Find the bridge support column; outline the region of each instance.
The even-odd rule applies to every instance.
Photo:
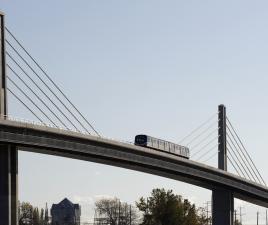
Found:
[[[233,194],[231,191],[225,190],[213,190],[212,193],[212,214],[213,212],[212,219],[212,224],[215,225],[233,225],[233,221],[234,203],[234,199]]]
[[[231,191],[222,189],[212,190],[212,224],[215,225],[233,225],[234,200],[233,194]],[[227,142],[226,135],[227,137],[226,130],[226,107],[223,105],[219,105],[218,110],[218,164],[218,168],[222,170],[227,171],[227,150],[226,146]]]
[[[17,216],[18,208],[18,152],[16,146],[6,145],[0,145],[0,214],[1,216],[0,221],[0,225],[18,225],[18,214]]]
[[[0,225],[18,225],[18,180],[17,176],[18,172],[18,151],[16,146],[10,145],[0,145]],[[0,11],[0,117],[5,119],[7,115],[7,106],[6,83],[6,62],[5,39],[5,18],[4,14]]]
[[[218,150],[218,168],[223,170],[227,171],[227,150],[226,146],[227,142],[226,135],[226,107],[223,105],[219,105],[218,110]]]

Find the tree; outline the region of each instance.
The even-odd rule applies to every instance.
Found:
[[[115,198],[111,199],[104,198],[95,202],[95,219],[94,219],[96,224],[118,225],[136,225],[137,223],[138,216],[137,212],[134,207],[129,204],[125,203],[122,203],[119,199]]]
[[[41,209],[41,213],[39,215],[39,210],[37,207],[33,207],[30,203],[26,202],[22,202],[22,203],[19,202],[18,212],[19,224],[20,225],[48,225],[48,223],[45,223],[44,213],[44,209]]]
[[[44,210],[45,209],[41,208],[40,213],[40,225],[44,225]]]
[[[49,224],[49,220],[48,211],[47,203],[46,202],[45,212],[44,221],[44,225],[48,225]]]
[[[200,207],[198,210],[198,214],[199,216],[198,221],[198,225],[203,225],[212,224],[212,219],[211,217],[207,218],[207,212],[205,208]]]
[[[40,219],[39,212],[38,208],[34,208],[33,210],[32,225],[40,225]]]
[[[33,207],[30,203],[26,202],[22,202],[19,206],[19,225],[25,225],[32,224],[33,220]]]
[[[234,223],[234,225],[242,225],[242,223],[237,220],[235,220]]]
[[[194,204],[192,204],[187,200],[183,200],[181,196],[174,194],[172,190],[165,191],[164,189],[153,189],[150,197],[146,199],[142,197],[136,203],[137,207],[143,214],[143,220],[141,225],[204,225],[206,221],[203,216],[199,216],[199,213]]]

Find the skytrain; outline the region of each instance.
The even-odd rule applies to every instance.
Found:
[[[135,145],[141,146],[157,150],[167,152],[171,154],[175,155],[188,159],[190,158],[190,153],[189,148],[176,144],[166,141],[156,138],[146,135],[142,135],[136,135],[135,138]]]

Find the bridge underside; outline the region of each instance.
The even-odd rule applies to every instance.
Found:
[[[188,174],[192,170],[183,166],[177,165],[178,170],[174,171],[167,168],[163,168],[159,169],[158,162],[161,167],[161,164],[166,164],[165,162],[161,162],[155,161],[155,166],[149,157],[148,161],[151,161],[150,165],[141,162],[127,161],[121,158],[107,158],[103,156],[98,156],[89,154],[79,153],[65,152],[65,151],[42,148],[25,147],[21,146],[19,150],[23,151],[43,154],[64,157],[80,160],[103,164],[123,168],[146,173],[163,177],[183,182],[204,188],[212,191],[217,190],[229,190],[233,193],[233,197],[250,203],[264,207],[268,208],[268,200],[264,198],[256,198],[256,195],[250,194],[246,191],[243,192],[242,190],[239,191],[235,188],[231,188],[228,185],[229,181],[225,184],[217,183],[218,182],[212,181],[208,182],[207,179],[196,179],[196,176]],[[193,170],[194,175],[198,173],[198,171]],[[129,159],[133,159],[136,157],[128,156]],[[221,179],[223,183],[225,182],[225,179]],[[146,159],[143,155],[143,160],[147,160]],[[251,192],[254,192],[253,188]],[[112,150],[110,153],[113,154]]]
[[[0,144],[13,144],[17,146],[22,150],[67,157],[77,159],[84,160],[136,170],[169,178],[182,181],[205,188],[212,190],[224,188],[233,192],[235,197],[261,206],[268,207],[268,190],[267,188],[231,174],[211,167],[162,152],[127,144],[96,137],[50,128],[4,120],[0,121]]]
[[[105,164],[124,168],[143,172],[177,180],[199,186],[213,191],[214,208],[213,209],[213,217],[214,225],[227,225],[232,224],[233,200],[234,197],[262,206],[268,207],[268,188],[251,182],[221,170],[172,155],[154,150],[95,137],[56,129],[4,120],[0,122],[0,144],[5,145],[17,146],[19,150],[54,155]],[[0,148],[2,155],[7,149]],[[8,193],[12,193],[11,189]],[[219,222],[224,220],[224,223]],[[224,204],[225,207],[221,208]]]

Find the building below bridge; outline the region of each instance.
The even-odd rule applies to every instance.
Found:
[[[50,224],[55,225],[80,225],[80,223],[81,209],[79,204],[74,204],[69,200],[66,198],[61,201],[61,202],[57,204],[53,204],[51,209],[52,223]]]

